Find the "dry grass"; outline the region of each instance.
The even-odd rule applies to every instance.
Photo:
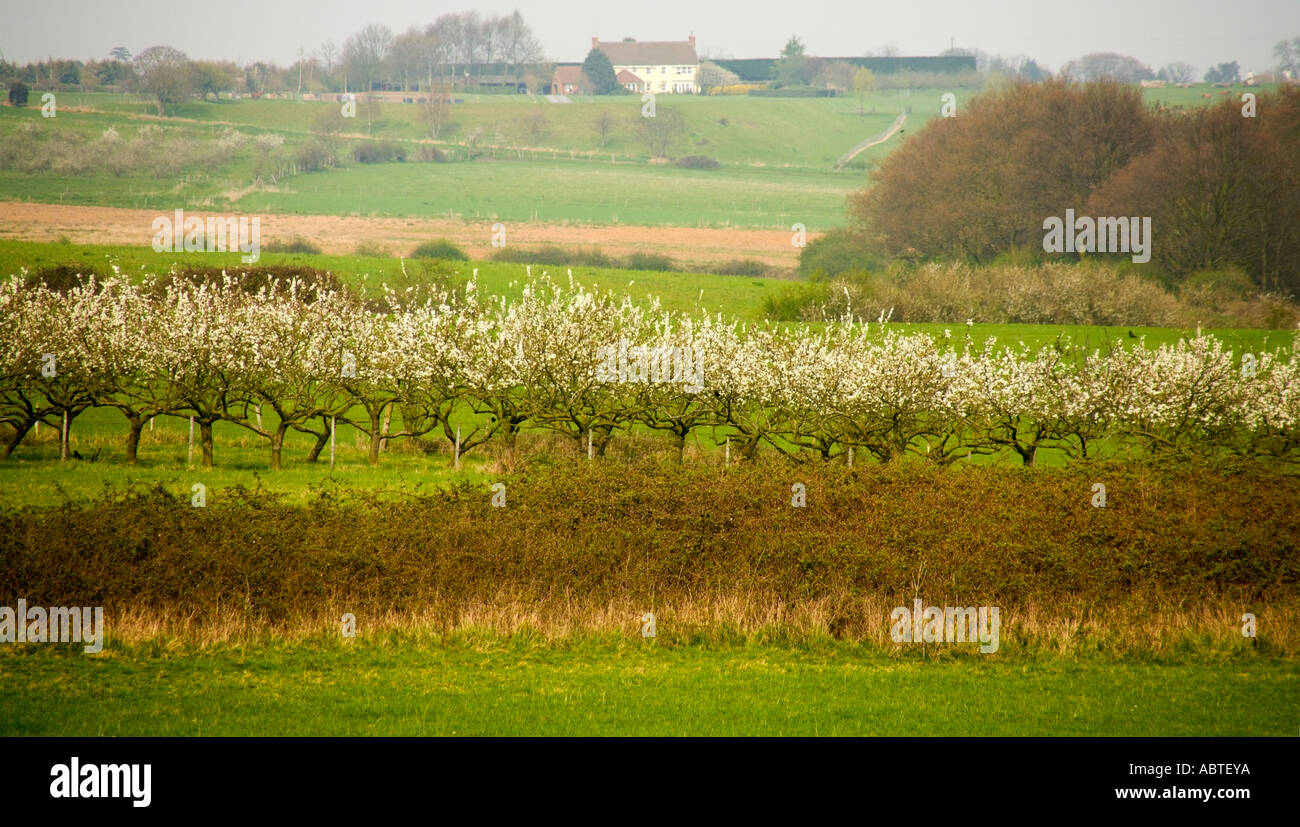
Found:
[[[325,601],[333,607],[297,612],[274,625],[254,618],[236,606],[203,620],[181,610],[126,610],[105,617],[109,638],[130,646],[151,644],[175,650],[272,642],[298,643],[314,639],[341,638],[342,615],[355,614],[357,638],[382,638],[387,635],[439,638],[470,632],[504,639],[526,634],[550,645],[593,636],[639,637],[643,613],[654,612],[660,644],[715,644],[776,643],[798,647],[837,640],[896,654],[912,647],[895,643],[890,637],[889,614],[899,602],[882,595],[836,595],[789,603],[767,595],[731,594],[659,604],[615,600],[596,603],[568,593],[541,604],[504,591],[494,599],[442,604],[433,603],[409,610],[376,609],[373,613],[338,596]],[[1244,607],[1235,601],[1215,601],[1193,606],[1143,600],[1103,607],[1078,599],[1067,603],[1031,603],[1020,606],[1001,606],[1000,650],[1067,656],[1098,654],[1148,656],[1246,652],[1252,650],[1286,658],[1300,656],[1300,600]],[[1241,616],[1247,610],[1256,615],[1257,638],[1243,637]],[[925,648],[936,653],[946,648],[936,643]]]

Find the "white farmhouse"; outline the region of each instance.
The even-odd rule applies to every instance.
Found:
[[[601,51],[609,58],[619,83],[634,92],[643,93],[694,94],[699,92],[697,80],[699,61],[695,46],[695,37],[692,33],[687,41],[601,41],[596,37],[592,37],[592,47]]]

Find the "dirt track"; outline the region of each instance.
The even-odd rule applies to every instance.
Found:
[[[792,245],[789,231],[522,223],[507,223],[507,242],[511,246],[533,247],[545,244],[567,247],[599,247],[605,254],[623,256],[636,251],[663,254],[682,264],[706,265],[737,259],[755,259],[776,267],[793,268],[797,263],[799,250]],[[444,237],[454,241],[476,259],[487,259],[491,253],[492,222],[418,218],[319,216],[261,214],[261,245],[304,238],[331,254],[350,254],[363,241],[387,250],[392,256],[405,255],[422,241]],[[150,226],[157,216],[171,213],[148,210],[0,201],[0,240],[56,241],[63,237],[76,244],[151,245],[153,234]],[[818,235],[809,232],[808,241]]]

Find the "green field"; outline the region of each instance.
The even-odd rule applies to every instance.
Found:
[[[279,179],[271,190],[252,191],[260,151],[249,144],[215,168],[200,164],[173,171],[112,174],[101,169],[27,172],[0,166],[0,194],[14,200],[156,209],[197,208],[265,212],[483,218],[519,221],[624,223],[637,225],[784,228],[797,221],[816,231],[843,224],[845,196],[867,184],[866,172],[937,115],[944,89],[878,90],[859,105],[857,98],[789,99],[736,96],[660,96],[659,108],[682,114],[687,130],[671,147],[669,156],[706,155],[720,161],[722,169],[697,172],[649,162],[648,150],[638,136],[640,97],[630,96],[551,104],[523,96],[475,95],[452,107],[450,124],[435,142],[461,160],[445,164],[408,163],[362,164]],[[42,136],[76,132],[91,141],[112,126],[127,140],[145,125],[162,125],[195,144],[216,141],[227,127],[255,136],[273,132],[293,147],[308,141],[315,117],[338,104],[287,100],[196,101],[177,106],[160,120],[147,100],[131,96],[61,92],[57,119],[41,119],[38,107],[0,107],[0,140],[13,137],[20,123],[38,125]],[[371,125],[359,120],[340,146],[368,138],[402,141],[411,149],[430,139],[415,104],[384,104]],[[1182,106],[1204,105],[1202,87],[1143,90],[1148,102]],[[880,134],[910,108],[903,132],[860,154],[837,172],[834,162],[861,141]],[[603,145],[590,124],[605,111],[617,124]],[[959,112],[975,90],[954,88]],[[529,125],[539,112],[546,123],[539,132]],[[40,146],[23,137],[24,152]]]
[[[861,174],[803,170],[765,170],[743,167],[704,171],[566,160],[544,161],[498,159],[467,163],[358,165],[341,170],[305,174],[292,179],[284,192],[251,192],[233,203],[235,210],[248,213],[355,214],[369,216],[416,216],[519,221],[704,227],[785,228],[798,221],[811,230],[823,230],[842,223],[846,197],[865,183]]]
[[[899,136],[860,155],[853,166],[834,172],[834,161],[861,140],[885,131],[909,98],[882,95],[859,117],[856,101],[729,98],[688,98],[660,105],[683,113],[688,129],[670,150],[670,156],[707,155],[722,163],[721,170],[697,171],[652,163],[637,134],[640,98],[556,105],[492,96],[454,108],[454,128],[440,135],[438,144],[460,159],[446,164],[415,163],[361,164],[280,179],[272,191],[248,192],[255,179],[259,150],[250,143],[216,168],[198,165],[159,174],[147,170],[114,175],[100,169],[80,170],[53,168],[34,173],[0,166],[0,191],[8,198],[54,203],[145,208],[197,208],[316,214],[362,214],[686,226],[787,227],[796,220],[816,231],[842,222],[845,196],[865,184],[864,167],[897,145]],[[19,124],[37,124],[41,141],[56,134],[78,133],[90,142],[111,127],[128,140],[143,126],[164,124],[175,137],[196,144],[216,141],[227,127],[254,135],[275,133],[291,147],[308,141],[313,119],[336,104],[282,101],[195,102],[181,106],[161,121],[152,116],[149,104],[116,96],[65,94],[56,120],[42,120],[37,109],[0,109],[0,139],[14,137]],[[405,142],[411,150],[428,137],[414,105],[388,104],[369,137]],[[618,123],[602,148],[590,125],[601,112],[608,112]],[[544,134],[532,133],[526,121],[541,111],[549,124]],[[366,136],[363,131],[340,142],[342,149]],[[23,138],[29,152],[41,145]],[[927,118],[918,113],[909,124]]]
[[[464,634],[445,642],[411,635],[288,644],[264,644],[175,653],[145,645],[91,657],[52,650],[0,653],[0,735],[122,736],[365,735],[676,735],[1293,736],[1300,695],[1300,669],[1292,662],[1256,658],[1125,661],[1056,658],[896,657],[841,643],[795,650],[778,645],[664,646],[637,638],[609,638],[546,645],[523,635],[500,641]]]
[[[905,95],[892,90],[876,92],[865,100],[860,116],[856,97],[809,99],[755,98],[744,96],[659,96],[657,111],[679,111],[685,119],[688,131],[670,155],[706,154],[728,165],[762,165],[829,169],[843,152],[862,140],[882,132],[910,105],[909,127],[917,128],[939,112],[942,89],[919,89]],[[648,151],[637,136],[642,103],[638,95],[575,99],[571,104],[555,104],[524,96],[467,96],[467,103],[451,106],[448,123],[435,141],[448,147],[465,146],[474,130],[481,130],[478,145],[592,154],[596,156],[645,159]],[[273,100],[192,102],[170,109],[167,117],[199,124],[215,124],[301,135],[307,134],[321,111],[338,107],[332,102]],[[157,112],[151,103],[127,96],[69,92],[58,97],[63,106],[92,111],[69,113],[71,117],[118,123]],[[410,141],[433,140],[420,119],[419,105],[384,103],[368,130],[362,113],[348,134]],[[616,124],[602,145],[590,122],[607,112]],[[534,112],[545,112],[546,127],[539,133],[528,123]],[[970,90],[953,89],[959,104],[969,98]]]

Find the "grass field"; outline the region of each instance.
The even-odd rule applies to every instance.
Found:
[[[501,159],[452,164],[398,164],[364,165],[297,176],[280,192],[251,192],[232,204],[239,212],[429,216],[510,221],[573,222],[667,226],[786,228],[799,221],[811,230],[824,230],[842,223],[846,197],[865,183],[861,174],[803,170],[761,170],[745,167],[703,171],[565,160],[543,161]]]
[[[522,635],[513,640],[466,634],[447,641],[410,636],[221,648],[199,652],[170,652],[164,647],[115,648],[111,656],[94,658],[54,651],[0,650],[0,735],[124,736],[361,735],[931,735],[1294,736],[1300,696],[1300,668],[1293,662],[1254,658],[1123,661],[1042,658],[1010,659],[891,657],[843,643],[795,650],[777,645],[663,647],[650,640],[607,638],[544,646]]]
[[[660,100],[662,109],[681,112],[688,130],[670,151],[672,158],[693,154],[715,157],[724,168],[705,172],[648,163],[648,151],[637,136],[639,96],[558,105],[535,102],[520,96],[479,96],[453,108],[453,127],[438,138],[443,146],[466,154],[472,134],[481,162],[357,164],[341,169],[284,178],[269,190],[252,190],[258,153],[250,145],[216,168],[200,166],[163,174],[0,170],[0,193],[17,200],[157,209],[199,208],[262,212],[424,216],[684,226],[788,228],[796,220],[817,231],[843,223],[844,197],[868,183],[865,173],[937,114],[943,89],[881,90],[868,97],[859,116],[857,98],[802,99],[690,96]],[[337,104],[278,100],[190,102],[157,119],[148,101],[127,96],[61,92],[61,112],[55,120],[41,119],[38,108],[0,107],[0,139],[11,136],[21,123],[38,124],[43,133],[76,132],[92,139],[112,126],[126,139],[145,125],[163,125],[199,143],[216,140],[227,126],[255,135],[274,132],[292,145],[308,140],[315,116]],[[414,142],[428,139],[416,105],[385,104],[368,137]],[[858,142],[880,133],[910,107],[903,132],[857,156],[845,170],[833,172],[834,161]],[[1182,106],[1204,105],[1199,87],[1143,90],[1148,102]],[[605,111],[618,123],[603,148],[590,123]],[[528,124],[538,111],[544,115],[546,127],[537,133]],[[974,90],[954,89],[960,111]],[[347,141],[367,138],[362,123]]]
[[[680,111],[689,130],[671,155],[706,154],[725,164],[829,168],[841,154],[863,139],[884,131],[898,114],[910,107],[909,123],[918,126],[938,114],[944,89],[919,89],[905,95],[892,90],[877,92],[867,98],[860,116],[856,97],[808,99],[754,98],[743,96],[658,96],[658,111]],[[557,105],[524,96],[459,96],[468,102],[453,106],[436,142],[449,146],[463,145],[474,130],[482,130],[477,142],[482,146],[518,147],[643,159],[649,154],[637,135],[642,103],[639,95],[574,99],[574,103]],[[172,108],[167,115],[181,123],[216,124],[291,134],[308,134],[318,113],[339,106],[332,102],[273,100],[244,100],[215,102],[192,102]],[[378,117],[368,126],[361,110],[349,133],[378,138],[414,141],[431,139],[418,105],[383,103]],[[68,108],[89,110],[71,115],[122,120],[156,115],[152,104],[142,99],[107,94],[67,93],[58,98]],[[615,123],[603,146],[591,122],[607,112]],[[545,113],[545,128],[535,131],[529,122],[538,111]],[[960,103],[969,98],[970,90],[954,89]]]

